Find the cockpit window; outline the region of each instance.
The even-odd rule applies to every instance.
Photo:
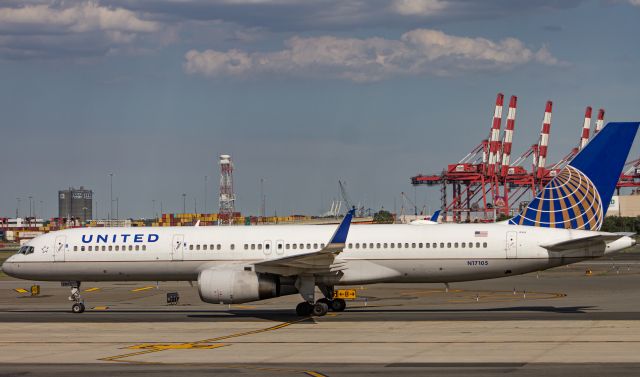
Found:
[[[26,255],[34,253],[34,247],[28,246],[23,246],[19,249],[18,254],[21,254]]]

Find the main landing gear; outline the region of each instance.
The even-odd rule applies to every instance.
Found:
[[[314,305],[315,293],[315,279],[312,277],[308,277],[302,276],[296,281],[296,285],[302,297],[307,300],[298,304],[296,308],[296,314],[299,316],[306,316],[310,315],[317,316],[324,316],[330,311],[339,312],[344,311],[346,307],[346,302],[342,299],[332,299],[334,290],[333,287],[318,285],[318,286],[325,297],[317,300]]]
[[[71,295],[68,297],[69,301],[73,301],[72,310],[73,313],[83,313],[85,310],[85,306],[79,290],[81,282],[77,281],[73,281],[69,282],[62,282],[62,286],[71,286]]]
[[[305,301],[298,304],[296,308],[296,314],[299,316],[306,316],[310,315],[317,316],[322,316],[326,315],[329,311],[340,312],[344,311],[346,307],[346,302],[342,299],[336,299],[330,300],[326,298],[318,299],[315,304],[310,303]]]

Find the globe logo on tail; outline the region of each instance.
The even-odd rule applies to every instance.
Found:
[[[602,225],[604,214],[600,195],[594,184],[584,173],[572,166],[566,166],[535,198],[523,212],[510,220],[510,224],[557,228],[593,230],[599,230]]]

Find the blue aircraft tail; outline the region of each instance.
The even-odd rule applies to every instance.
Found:
[[[441,212],[441,210],[436,210],[432,215],[430,219],[430,221],[435,222],[437,222],[440,214]]]
[[[605,214],[628,155],[639,126],[640,122],[626,122],[622,123],[608,123],[574,158],[551,182],[544,187],[521,213],[508,221],[511,224],[556,228],[597,230],[601,228]]]

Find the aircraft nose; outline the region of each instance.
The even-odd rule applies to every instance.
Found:
[[[8,275],[11,276],[13,276],[15,272],[15,263],[11,261],[12,257],[11,257],[5,261],[2,265],[1,267],[3,272]]]

